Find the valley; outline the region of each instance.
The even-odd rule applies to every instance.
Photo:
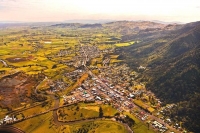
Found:
[[[170,133],[195,132],[199,130],[198,119],[199,121],[199,106],[198,101],[199,97],[199,59],[200,27],[198,22],[183,25],[177,24],[163,24],[146,21],[137,22],[131,21],[117,21],[103,24],[87,24],[73,23],[51,24],[43,25],[39,24],[22,26],[6,27],[1,28],[0,39],[0,121],[2,128],[9,125],[19,129],[25,132],[55,132],[78,133],[87,132],[92,133],[96,132],[131,133],[155,133]]]

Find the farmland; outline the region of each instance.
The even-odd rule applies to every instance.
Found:
[[[10,87],[10,91],[1,91],[2,95],[7,94],[9,97],[5,105],[5,101],[1,101],[2,112],[1,117],[3,118],[4,114],[11,110],[13,116],[19,121],[46,111],[47,110],[57,106],[57,101],[54,101],[55,97],[59,97],[61,101],[59,105],[62,106],[66,101],[61,98],[64,95],[68,95],[83,84],[88,78],[90,78],[88,73],[82,66],[85,61],[83,51],[81,50],[86,50],[93,49],[90,56],[88,56],[89,60],[85,62],[91,67],[102,67],[107,64],[110,64],[105,59],[107,54],[112,53],[114,48],[117,46],[128,45],[126,44],[120,44],[114,45],[113,42],[116,43],[120,40],[111,40],[115,34],[96,29],[95,31],[91,29],[77,29],[76,32],[72,29],[70,27],[65,29],[51,26],[44,27],[38,27],[37,29],[29,27],[23,30],[24,27],[13,27],[12,29],[2,30],[0,38],[1,39],[0,46],[0,67],[1,87]],[[65,127],[65,131],[74,132],[79,128],[83,128],[87,123],[81,123],[81,121],[74,126],[67,125],[68,122],[93,118],[99,118],[99,111],[101,107],[104,116],[109,117],[113,117],[118,111],[114,108],[108,105],[100,104],[102,105],[94,104],[78,104],[60,108],[56,110],[59,121],[67,124],[62,125],[59,130],[64,130],[60,129]],[[57,131],[57,126],[53,119],[52,113],[50,112],[15,124],[13,125],[26,132],[48,131],[51,132]],[[106,120],[102,121],[98,120],[92,120],[93,126],[85,129],[91,132],[96,131],[98,132],[111,131],[118,128],[120,132],[125,132],[125,128],[118,123],[110,120]],[[110,66],[121,61],[117,59],[118,55],[111,55]],[[93,70],[98,76],[98,70]],[[21,95],[19,97],[15,97],[16,93]],[[5,80],[10,82],[10,85],[5,82]],[[87,44],[88,47],[82,47]],[[104,59],[106,64],[103,63]],[[27,100],[24,99],[25,96]]]
[[[57,24],[55,25],[38,26],[36,29],[31,26],[23,27],[12,27],[12,29],[2,30],[0,36],[0,95],[1,93],[0,102],[1,111],[0,116],[2,125],[12,125],[26,132],[70,132],[74,133],[85,132],[111,132],[116,133],[137,132],[139,133],[148,132],[152,133],[159,130],[170,132],[174,128],[169,126],[166,128],[166,123],[159,119],[164,116],[160,114],[158,118],[154,116],[160,108],[160,102],[153,93],[149,91],[145,88],[146,82],[141,81],[140,77],[147,67],[139,66],[135,69],[130,68],[126,63],[125,58],[120,58],[126,53],[116,53],[121,49],[137,45],[141,40],[131,40],[123,41],[122,33],[111,29],[107,24],[103,25],[104,28],[93,28],[93,24],[88,28],[81,28],[79,24]],[[153,130],[152,127],[155,122],[160,122],[162,126]],[[147,124],[151,123],[150,130]]]

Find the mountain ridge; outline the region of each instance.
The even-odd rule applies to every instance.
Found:
[[[194,22],[183,25],[179,28],[171,31],[158,37],[153,37],[152,40],[144,40],[141,43],[124,48],[118,49],[117,54],[120,54],[120,59],[124,59],[129,65],[131,67],[136,68],[142,65],[147,67],[147,68],[138,79],[147,83],[147,89],[151,90],[159,98],[165,103],[174,103],[178,104],[178,107],[170,112],[169,117],[170,115],[173,119],[177,119],[184,122],[184,126],[188,128],[191,131],[196,132],[200,131],[200,127],[197,123],[199,122],[200,118],[200,105],[195,103],[199,103],[200,89],[200,26],[200,22]],[[143,39],[141,37],[137,39]],[[121,51],[126,51],[126,53],[124,52]],[[174,116],[181,116],[177,117]]]

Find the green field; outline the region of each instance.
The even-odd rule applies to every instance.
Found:
[[[133,41],[132,42],[120,43],[115,44],[115,46],[119,47],[123,47],[132,45],[136,42]]]
[[[109,105],[101,105],[103,111],[103,115],[106,116],[114,116],[118,111],[114,108]]]
[[[76,124],[75,124],[72,126],[70,126],[70,131],[73,133],[75,133],[79,131],[84,131],[84,130],[89,133],[95,133],[93,132],[98,133],[127,133],[127,130],[120,124],[116,122],[108,120],[100,120],[102,121],[96,120],[98,121],[87,122]]]
[[[99,117],[99,107],[97,106],[81,106],[81,104],[77,105],[73,105],[66,107],[61,108],[57,110],[58,120],[64,122],[78,120],[86,119],[91,118],[95,118]]]

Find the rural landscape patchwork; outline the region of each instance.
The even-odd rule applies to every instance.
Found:
[[[199,131],[199,95],[199,79],[200,73],[199,68],[200,62],[199,58],[200,26],[200,22],[185,24],[164,24],[146,21],[139,22],[127,21],[117,21],[103,24],[87,24],[73,23],[51,24],[38,23],[34,26],[30,25],[16,24],[2,26],[1,30],[0,55],[0,105],[1,109],[0,116],[0,122],[1,126],[7,128],[10,124],[17,132],[17,128],[25,132],[45,132],[52,133],[56,132],[83,133],[110,132],[123,133],[129,132],[144,133],[152,133],[156,132],[177,133],[192,131]]]
[[[162,0],[142,0],[138,1],[132,0],[103,0],[99,1],[95,0],[74,1],[66,0],[0,0],[0,133],[200,133],[200,20],[200,1],[196,0],[185,1],[173,0],[164,1]]]

